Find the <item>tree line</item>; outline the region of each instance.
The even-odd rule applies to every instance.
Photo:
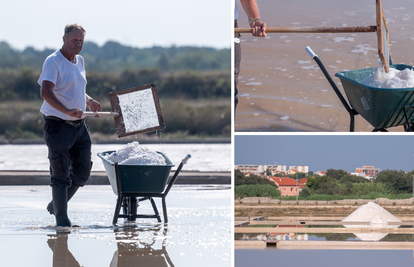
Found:
[[[87,91],[92,97],[107,97],[108,93],[152,83],[156,84],[160,98],[172,97],[177,98],[230,98],[230,49],[219,50],[211,48],[187,47],[177,47],[173,46],[168,48],[156,47],[142,49],[125,46],[115,42],[108,42],[101,47],[91,42],[86,42],[82,54],[85,59],[88,80]],[[40,99],[37,81],[45,58],[55,50],[49,49],[39,51],[29,47],[21,51],[14,49],[5,42],[0,42],[0,101],[16,99],[23,100],[35,100]]]
[[[299,196],[302,199],[343,199],[347,198],[352,199],[362,198],[371,199],[379,197],[394,198],[408,198],[412,196],[413,190],[413,179],[414,171],[408,172],[393,170],[388,170],[381,171],[373,181],[357,176],[353,176],[342,170],[328,169],[325,176],[314,175],[305,177],[308,179],[305,187],[301,190]],[[273,184],[277,187],[274,183],[266,178],[250,174],[250,177],[245,176],[241,171],[235,169],[235,174],[236,196],[243,196],[244,191],[237,190],[237,187],[243,185],[266,184]],[[264,196],[256,192],[256,196]],[[254,196],[245,193],[244,196]],[[281,193],[276,193],[279,197]]]
[[[128,70],[137,70],[145,68],[154,69],[158,69],[163,72],[187,70],[202,71],[222,70],[229,71],[231,64],[231,56],[230,49],[217,49],[206,47],[195,47],[187,46],[179,47],[175,46],[167,47],[162,47],[156,46],[149,48],[137,48],[126,46],[114,41],[109,41],[100,47],[94,42],[85,42],[81,54],[85,59],[85,67],[87,72],[110,73],[114,72],[119,73]],[[41,50],[37,50],[32,47],[28,47],[21,51],[13,48],[7,42],[3,41],[0,44],[0,69],[7,69],[20,70],[27,69],[37,70],[41,69],[45,58],[56,50],[48,48]]]

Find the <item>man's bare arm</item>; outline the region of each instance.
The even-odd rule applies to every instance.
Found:
[[[256,0],[240,0],[243,8],[248,18],[250,25],[249,25],[252,29],[252,33],[254,36],[265,37],[267,36],[266,31],[266,24],[262,21],[260,19],[259,9]],[[256,20],[251,23],[250,22],[255,19],[259,19],[260,20]]]
[[[55,86],[52,82],[43,80],[42,83],[40,95],[48,104],[57,110],[72,117],[74,117],[81,118],[82,116],[83,111],[79,108],[71,109],[66,108],[56,97],[53,91],[53,90]]]

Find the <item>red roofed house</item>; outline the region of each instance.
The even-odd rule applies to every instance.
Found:
[[[313,174],[321,176],[326,176],[326,172],[322,171],[318,171]]]
[[[292,178],[282,177],[275,177],[271,176],[268,178],[277,184],[282,196],[292,196],[298,195],[301,188],[302,188],[306,185],[307,179],[305,178],[301,179],[300,181],[296,182],[296,180]]]
[[[305,188],[308,179],[307,178],[303,178],[299,180],[298,184],[300,188],[300,191],[304,186]]]

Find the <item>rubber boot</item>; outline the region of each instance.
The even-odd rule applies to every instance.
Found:
[[[79,187],[72,186],[67,189],[68,193],[68,201],[67,199],[68,203],[71,198],[72,198],[79,188]],[[51,200],[47,206],[47,209],[51,215],[54,215],[54,211],[53,200]]]
[[[64,187],[52,187],[52,193],[54,210],[56,221],[56,227],[70,227],[71,223],[68,217],[67,212],[68,188]]]

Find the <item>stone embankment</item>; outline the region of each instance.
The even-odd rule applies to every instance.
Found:
[[[48,171],[0,171],[0,185],[50,185],[50,175]],[[231,185],[231,172],[191,172],[181,171],[175,183],[176,184],[184,184],[188,185],[195,184],[216,184]],[[87,184],[92,185],[109,185],[107,173],[103,171],[93,171]],[[174,174],[173,170],[170,174],[170,179]]]

